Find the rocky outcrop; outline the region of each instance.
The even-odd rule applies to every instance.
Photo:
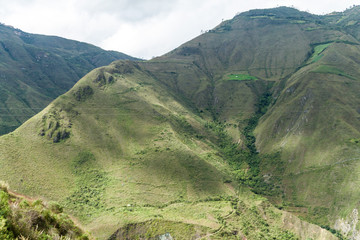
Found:
[[[356,227],[358,223],[358,211],[357,209],[353,209],[352,213],[345,219],[341,218],[342,219],[337,219],[333,228],[339,231],[345,236],[349,239],[354,240],[360,240],[360,231],[356,229]]]

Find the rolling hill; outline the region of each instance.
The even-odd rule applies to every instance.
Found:
[[[281,6],[274,9],[254,10],[240,14],[160,57],[144,62],[119,61],[92,71],[79,81],[76,85],[14,131],[0,138],[0,179],[7,181],[14,190],[33,196],[59,201],[69,213],[75,215],[90,232],[100,239],[116,239],[142,237],[155,239],[168,234],[177,238],[246,239],[305,239],[358,238],[357,218],[359,193],[358,186],[360,128],[359,123],[359,73],[358,6],[341,13],[318,16]],[[304,222],[292,214],[317,225]]]
[[[82,77],[92,69],[109,64],[113,61],[121,59],[136,59],[122,53],[111,51],[106,51],[92,45],[84,43],[53,36],[47,36],[27,33],[12,27],[0,24],[0,105],[0,134],[4,134],[13,130],[45,107],[54,99],[67,91]]]

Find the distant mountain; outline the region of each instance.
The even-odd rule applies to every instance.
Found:
[[[174,236],[174,238],[247,239],[358,239],[359,180],[360,128],[360,50],[359,33],[360,19],[359,6],[341,13],[319,16],[284,7],[274,9],[254,10],[243,13],[158,58],[143,62],[117,61],[107,66],[93,70],[78,82],[75,86],[13,132],[0,138],[0,178],[8,182],[17,191],[62,202],[66,210],[77,216],[90,232],[100,239],[155,238]],[[318,226],[301,221],[294,214]],[[275,209],[274,205],[286,212]]]
[[[0,24],[0,135],[12,131],[22,123],[41,110],[54,99],[68,90],[82,77],[91,70],[97,67],[107,65],[113,61],[123,59],[127,59],[136,60],[134,58],[119,52],[111,51],[106,51],[92,45],[84,43],[53,36],[47,36],[27,33],[15,28]]]

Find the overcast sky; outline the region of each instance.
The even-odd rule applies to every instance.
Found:
[[[308,11],[315,14],[323,14],[335,11],[342,11],[355,4],[359,4],[358,0],[244,0],[0,0],[0,22],[13,26],[27,32],[34,33],[61,36],[67,38],[91,43],[108,50],[117,50],[133,56],[148,59],[165,53],[200,34],[201,30],[207,30],[216,26],[224,19],[230,19],[237,13],[256,8],[267,8],[281,6],[292,6],[304,11]]]

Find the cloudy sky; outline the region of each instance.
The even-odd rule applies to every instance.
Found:
[[[147,59],[164,54],[181,44],[199,35],[201,31],[213,28],[224,19],[230,19],[237,13],[256,8],[267,8],[279,6],[292,6],[302,10],[317,14],[323,14],[335,11],[342,11],[355,4],[359,4],[359,0],[299,0],[60,0],[0,0],[0,22],[13,26],[27,32],[60,36],[93,44],[108,50],[117,50],[141,58]]]

